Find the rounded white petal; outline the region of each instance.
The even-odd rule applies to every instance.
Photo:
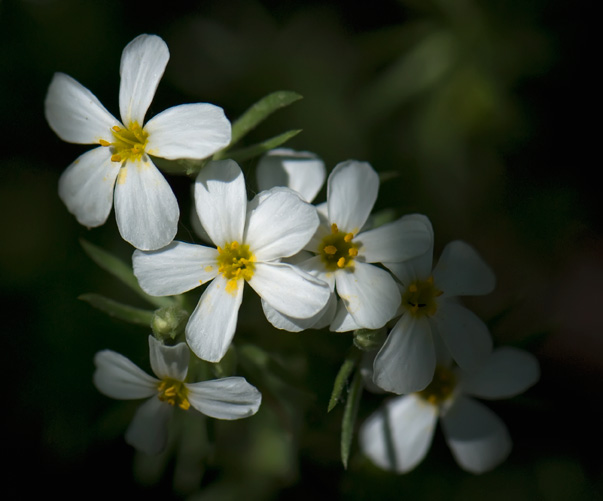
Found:
[[[247,217],[248,221],[244,240],[259,261],[267,261],[292,256],[303,249],[318,227],[318,217],[315,207],[303,201],[295,192],[276,188],[263,198],[257,206],[250,210]]]
[[[121,125],[117,119],[113,117],[93,94],[73,78],[63,73],[55,73],[45,99],[45,116],[52,130],[64,141],[81,144],[98,144],[100,139],[112,142],[111,126]]]
[[[463,374],[462,385],[464,392],[481,398],[492,399],[510,398],[523,392],[536,383],[541,375],[538,360],[530,352],[511,347],[502,347],[495,350],[477,372]]]
[[[487,360],[492,350],[492,340],[488,329],[484,322],[472,312],[461,305],[448,301],[440,301],[436,314],[430,318],[432,329],[440,335],[451,353],[452,357],[463,370],[471,371],[476,369]]]
[[[179,215],[179,207],[175,196],[168,182],[150,160],[135,162],[125,162],[118,177],[115,189],[115,212],[117,223],[121,236],[135,247],[142,250],[154,250],[164,247],[170,243],[176,234]]]
[[[240,167],[232,160],[223,160],[208,163],[197,176],[194,188],[195,204],[200,221],[215,245],[221,246],[227,243],[235,241],[242,243],[244,234],[244,230],[247,207],[247,198],[244,178]]]
[[[396,263],[411,259],[426,253],[433,245],[432,234],[427,226],[422,221],[411,218],[401,218],[396,221],[362,233],[355,238],[354,242],[360,244],[359,254],[365,258],[366,262],[373,263]]]
[[[237,323],[239,308],[242,302],[244,283],[242,279],[238,281],[236,288],[227,287],[227,281],[222,275],[218,275],[207,287],[200,299],[186,326],[186,339],[191,350],[201,359],[211,362],[219,362],[227,351],[234,335]]]
[[[190,356],[190,351],[186,343],[179,343],[174,346],[167,346],[151,335],[149,336],[150,362],[153,371],[159,379],[171,378],[180,381],[184,381],[187,375]]]
[[[339,332],[348,332],[354,330],[361,329],[362,327],[356,323],[353,316],[349,313],[347,309],[343,300],[338,300],[335,314],[329,327],[330,331]],[[335,294],[331,294],[335,297],[338,296]]]
[[[283,148],[270,151],[262,157],[258,163],[256,173],[259,191],[267,190],[276,186],[286,186],[299,193],[305,201],[312,202],[324,184],[326,176],[326,169],[323,161],[312,153],[295,151],[290,149]]]
[[[156,251],[134,251],[132,260],[134,273],[142,289],[150,295],[157,296],[177,295],[190,290],[214,278],[218,272],[217,258],[218,254],[216,249],[188,243],[173,241],[170,245]]]
[[[376,200],[379,186],[379,177],[369,163],[350,160],[338,164],[331,173],[328,180],[327,195],[328,215],[330,223],[336,223],[340,231],[357,233],[364,225],[370,214]]]
[[[140,406],[135,414],[131,423],[126,432],[125,438],[127,443],[131,445],[136,449],[147,454],[158,454],[164,450],[167,442],[168,434],[168,424],[173,412],[174,407],[167,403],[161,401],[157,398],[151,398]]]
[[[317,255],[309,258],[297,264],[298,268],[325,282],[329,285],[331,291],[333,292],[335,288],[335,273],[326,269],[321,257]]]
[[[263,298],[261,301],[264,313],[267,319],[275,328],[292,332],[300,332],[311,328],[316,329],[322,328],[330,324],[335,312],[337,304],[336,295],[331,293],[330,298],[324,308],[315,315],[307,318],[295,318],[283,314],[271,306]]]
[[[107,219],[113,204],[114,185],[120,169],[120,165],[110,161],[110,151],[103,147],[99,147],[85,153],[78,158],[64,171],[59,180],[59,196],[67,207],[70,213],[74,214],[80,224],[89,227],[96,227],[102,225]]]
[[[337,293],[345,303],[348,312],[353,316],[356,323],[364,328],[377,329],[385,325],[395,314],[400,304],[401,299],[399,290],[392,276],[386,271],[370,264],[355,261],[353,268],[338,270],[335,274]]]
[[[443,297],[471,295],[482,295],[490,293],[494,289],[496,281],[494,273],[473,248],[465,242],[459,241],[452,241],[445,247],[433,272],[434,281],[438,288],[444,292]]]
[[[148,154],[168,159],[190,158],[195,159],[201,159],[206,158],[229,144],[231,139],[231,125],[222,108],[211,104],[203,103],[181,105],[170,108],[155,116],[145,125],[144,129],[149,135],[146,150]]]
[[[458,464],[467,471],[478,474],[491,470],[505,460],[512,448],[512,443],[507,429],[502,420],[489,409],[482,404],[469,398],[460,396],[442,419],[443,430],[448,444]]]
[[[330,296],[330,290],[326,283],[317,279],[293,266],[286,263],[278,263],[256,263],[254,273],[248,283],[258,294],[262,299],[279,312],[294,318],[306,318],[316,316],[326,305]]]
[[[436,364],[435,348],[429,322],[424,318],[415,318],[408,314],[404,314],[391,331],[376,357],[373,366],[373,380],[376,385],[388,391],[398,394],[412,393],[426,388],[432,380]]]
[[[390,400],[384,406],[369,417],[362,426],[359,433],[360,446],[363,452],[367,456],[377,465],[385,470],[403,473],[410,471],[424,458],[431,444],[438,416],[436,407],[428,404],[415,395],[408,395]]]
[[[188,399],[193,407],[205,415],[218,419],[233,420],[248,417],[256,413],[261,403],[261,393],[242,377],[230,377],[222,379],[205,381],[185,385],[189,391]]]
[[[169,59],[169,50],[164,41],[159,36],[143,34],[131,41],[123,50],[120,67],[120,73],[121,79],[119,95],[120,112],[122,119],[126,125],[135,122],[142,126],[146,112],[152,100]]]
[[[94,358],[96,369],[93,378],[94,383],[98,390],[109,397],[122,400],[146,398],[156,394],[159,381],[146,373],[127,358],[120,354],[110,350],[104,350],[97,353]]]

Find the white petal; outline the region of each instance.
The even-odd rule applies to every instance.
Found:
[[[502,420],[489,409],[482,404],[469,398],[460,396],[442,419],[443,430],[447,441],[456,460],[461,467],[470,472],[479,474],[492,469],[504,461],[511,451],[512,443],[507,429]]]
[[[487,327],[481,319],[468,309],[458,304],[448,301],[440,301],[436,314],[430,318],[432,329],[440,335],[450,351],[453,358],[463,370],[471,371],[476,369],[488,359],[492,349],[492,340]]]
[[[267,261],[292,256],[303,249],[306,244],[314,234],[319,223],[315,207],[303,201],[294,191],[275,188],[248,214],[248,225],[245,233],[245,241],[259,261]]]
[[[335,273],[326,269],[321,257],[319,256],[313,256],[297,264],[298,268],[325,282],[329,285],[331,291],[334,291],[335,287]]]
[[[168,432],[168,424],[173,412],[174,407],[167,403],[161,401],[157,398],[151,398],[139,407],[125,435],[126,442],[138,450],[147,454],[158,454],[164,450],[167,442]]]
[[[436,360],[434,344],[429,323],[426,318],[415,318],[408,314],[404,314],[392,330],[375,358],[373,370],[373,380],[376,385],[388,391],[398,394],[412,393],[424,389],[432,380],[436,364]]]
[[[330,291],[328,285],[293,266],[285,263],[256,263],[254,274],[248,283],[269,305],[285,315],[295,318],[306,318],[314,316],[324,308],[330,296]]]
[[[256,172],[259,190],[263,191],[276,186],[286,186],[299,193],[305,201],[312,202],[324,184],[326,173],[324,162],[315,155],[308,152],[299,152],[284,148],[270,151],[259,160]]]
[[[187,375],[190,356],[190,352],[188,346],[184,343],[179,343],[174,346],[166,346],[150,334],[149,338],[150,360],[151,368],[158,378],[162,380],[168,378],[174,379],[180,381],[184,381]]]
[[[496,280],[494,274],[491,269],[471,246],[461,241],[452,241],[445,247],[433,272],[434,280],[440,290],[444,292],[444,297],[471,295],[482,295],[490,293],[494,289]]]
[[[353,317],[348,311],[343,300],[337,300],[337,308],[335,314],[329,327],[330,330],[336,332],[347,332],[363,328],[357,324]],[[332,294],[336,297],[338,295]]]
[[[190,290],[214,278],[218,272],[217,258],[218,254],[217,249],[182,242],[174,241],[169,245],[157,251],[135,251],[132,258],[134,274],[143,290],[152,296],[161,296],[176,295]]]
[[[261,394],[255,387],[251,385],[242,377],[230,377],[222,379],[205,381],[186,385],[189,391],[188,399],[193,407],[205,415],[218,419],[233,420],[248,417],[256,413],[261,403]]]
[[[335,313],[337,302],[335,294],[331,294],[330,298],[324,308],[315,315],[307,318],[295,318],[282,314],[263,299],[262,300],[262,308],[267,319],[275,328],[292,332],[298,332],[312,328],[319,329],[329,325]]]
[[[52,130],[64,141],[81,144],[98,144],[100,139],[112,142],[111,126],[121,125],[117,119],[113,117],[93,94],[70,76],[62,73],[55,73],[51,82],[45,101],[45,116]]]
[[[206,158],[229,144],[231,139],[231,124],[224,114],[223,109],[214,105],[205,103],[182,105],[170,108],[156,115],[145,125],[144,129],[149,135],[146,151],[151,155],[169,159],[189,158],[198,159]]]
[[[492,399],[510,398],[523,392],[538,381],[540,374],[538,360],[531,353],[512,347],[502,347],[495,350],[478,371],[468,374],[463,374],[462,381],[463,392],[482,398]]]
[[[214,243],[219,246],[235,241],[242,244],[247,207],[247,198],[244,178],[241,170],[237,163],[231,160],[209,162],[200,172],[196,180],[194,189],[195,203],[198,215],[203,226]]]
[[[384,469],[401,473],[409,472],[424,458],[431,444],[437,420],[437,408],[424,402],[414,394],[392,399],[365,421],[359,432],[360,446],[364,454],[368,456],[375,464]]]
[[[131,122],[136,122],[142,126],[146,112],[152,100],[169,59],[169,51],[167,46],[161,38],[155,35],[148,35],[144,34],[137,37],[126,46],[122,54],[120,69],[121,79],[119,97],[120,112],[122,119],[128,127]]]
[[[197,306],[190,318],[186,327],[186,338],[190,348],[200,359],[212,362],[219,362],[226,352],[232,340],[236,328],[239,308],[242,301],[244,284],[244,280],[239,280],[236,288],[227,287],[227,281],[222,275],[218,275],[208,286],[201,297]]]
[[[376,200],[379,186],[378,175],[368,163],[350,160],[337,165],[331,173],[328,180],[327,198],[329,221],[337,224],[340,231],[357,233],[364,225],[370,214]]]
[[[395,315],[401,300],[399,290],[393,278],[388,272],[370,264],[355,261],[353,268],[345,268],[335,273],[337,292],[344,302],[349,313],[353,316],[356,323],[364,328],[375,329],[382,327]]]
[[[120,169],[120,165],[110,160],[110,151],[103,147],[98,147],[83,154],[77,159],[64,171],[59,180],[59,195],[71,213],[75,215],[79,223],[88,227],[96,227],[103,224],[107,219],[113,204],[114,185]]]
[[[97,353],[94,358],[96,369],[93,378],[95,385],[100,392],[112,398],[119,399],[135,399],[146,398],[156,394],[159,381],[147,374],[128,359],[122,355],[110,350],[104,350]]]
[[[427,226],[422,221],[411,218],[402,218],[393,222],[360,234],[353,241],[360,244],[359,255],[364,256],[367,263],[391,263],[400,262],[417,257],[427,252],[433,245],[432,234]]]
[[[142,250],[153,250],[161,248],[169,244],[176,234],[179,215],[178,203],[168,182],[150,160],[135,162],[125,162],[118,178],[115,190],[115,212],[118,226],[121,236],[135,247]]]

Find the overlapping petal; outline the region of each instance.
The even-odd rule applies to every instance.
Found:
[[[147,122],[144,129],[149,135],[146,150],[148,154],[168,159],[189,158],[199,159],[207,158],[230,143],[231,135],[231,124],[224,114],[223,109],[215,105],[204,103],[178,105],[160,113]]]
[[[133,270],[143,290],[149,294],[156,296],[177,295],[192,289],[214,278],[218,272],[217,259],[218,253],[216,249],[182,242],[175,241],[158,251],[150,251],[144,252],[136,250],[133,255]]]
[[[110,153],[108,149],[99,147],[83,154],[77,159],[64,171],[59,180],[59,196],[71,213],[75,215],[79,223],[88,227],[96,227],[103,224],[107,219],[113,205],[113,196],[114,186],[121,166],[110,160]]]
[[[125,438],[127,443],[142,452],[153,455],[162,452],[167,444],[168,432],[168,423],[173,413],[174,407],[156,398],[151,398],[138,408],[126,432]]]
[[[232,420],[248,417],[256,413],[261,403],[261,394],[255,387],[251,385],[242,377],[230,377],[216,380],[204,381],[187,385],[189,392],[188,398],[192,406],[200,412],[208,416],[219,419]]]
[[[55,73],[48,90],[45,100],[45,116],[52,130],[64,141],[81,144],[98,144],[100,139],[111,141],[111,126],[121,125],[117,119],[112,116],[100,102],[95,95],[70,76],[62,73]]]
[[[165,42],[159,36],[143,34],[131,41],[123,50],[120,66],[120,73],[121,79],[119,95],[120,112],[122,119],[126,125],[135,122],[142,126],[146,112],[152,100],[169,59],[169,51]]]
[[[110,350],[104,350],[97,353],[94,358],[96,369],[93,378],[94,384],[100,392],[112,398],[119,399],[135,399],[146,398],[156,394],[157,388],[158,380],[147,374],[128,359],[122,355]]]
[[[190,352],[188,346],[184,343],[180,343],[174,346],[167,346],[153,336],[149,336],[150,363],[153,371],[160,379],[170,378],[180,381],[184,381],[187,375],[190,356]]]

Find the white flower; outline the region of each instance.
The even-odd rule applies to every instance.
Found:
[[[178,203],[168,183],[153,163],[149,155],[170,159],[185,158],[205,159],[230,143],[231,127],[221,108],[205,103],[189,104],[173,107],[160,113],[144,124],[144,118],[169,58],[168,47],[162,39],[153,35],[141,35],[128,44],[123,51],[120,68],[121,80],[119,98],[121,122],[112,116],[92,93],[72,78],[62,73],[54,74],[45,101],[45,114],[50,126],[61,139],[72,143],[101,145],[77,158],[61,176],[59,183],[59,196],[81,224],[91,228],[102,225],[108,217],[114,200],[117,223],[121,236],[137,248],[148,250],[163,247],[172,241],[176,233],[179,214]]]
[[[492,348],[492,340],[487,327],[481,319],[458,302],[457,296],[488,294],[495,287],[495,275],[472,247],[461,241],[453,241],[445,247],[437,265],[432,273],[433,245],[425,255],[402,263],[384,263],[402,283],[402,299],[399,305],[402,315],[391,331],[375,359],[374,366],[374,382],[383,389],[397,394],[410,393],[424,389],[432,379],[436,364],[436,344],[440,343],[437,338],[441,339],[458,365],[465,370],[473,370],[488,356]]]
[[[326,177],[326,170],[323,161],[314,154],[285,148],[278,148],[270,151],[260,158],[256,173],[259,192],[278,186],[285,186],[299,193],[305,201],[312,202],[322,187]]]
[[[424,216],[415,215],[406,217],[369,231],[362,231],[376,200],[379,184],[378,175],[367,162],[347,161],[337,165],[328,178],[326,211],[322,223],[305,249],[316,255],[299,264],[301,268],[328,283],[333,296],[327,308],[332,320],[337,304],[335,293],[342,299],[340,311],[331,325],[331,330],[344,331],[362,327],[372,329],[380,328],[395,315],[400,303],[399,289],[390,273],[372,263],[399,262],[420,255],[430,247],[432,237]],[[266,308],[267,316],[274,325],[285,327],[296,320],[284,318]],[[323,310],[314,321],[328,316]],[[307,322],[298,324],[300,329],[309,327]]]
[[[489,409],[469,396],[493,400],[512,397],[526,390],[539,379],[539,368],[537,360],[530,353],[514,348],[507,347],[495,350],[477,372],[471,373],[439,367],[431,384],[423,391],[390,399],[363,423],[359,435],[361,449],[374,463],[384,469],[401,473],[410,472],[425,456],[431,443],[438,417],[440,417],[446,440],[458,464],[467,471],[478,474],[492,469],[502,462],[510,452],[512,445],[506,425]]]
[[[192,407],[203,414],[218,419],[233,420],[251,416],[256,413],[261,403],[261,393],[240,376],[192,383],[186,383],[190,352],[185,342],[171,347],[164,345],[152,336],[149,336],[150,360],[152,369],[157,378],[150,376],[121,354],[108,350],[101,351],[96,354],[94,360],[96,367],[93,380],[95,385],[100,392],[110,397],[124,400],[149,398],[146,402],[138,409],[126,433],[126,441],[140,451],[150,454],[156,454],[163,450],[167,441],[169,420],[175,407],[187,410]]]
[[[211,280],[190,318],[186,328],[187,343],[200,359],[217,362],[224,356],[234,334],[245,281],[251,286],[264,301],[283,314],[297,318],[313,316],[324,307],[329,297],[328,285],[291,265],[280,261],[299,252],[310,239],[318,226],[318,218],[315,207],[301,200],[295,192],[285,188],[277,188],[261,193],[248,203],[243,175],[238,165],[232,160],[211,162],[201,170],[195,184],[195,201],[199,217],[209,237],[218,249],[180,242],[174,242],[165,248],[154,252],[135,251],[133,257],[134,272],[143,290],[154,296],[175,295],[192,289]]]

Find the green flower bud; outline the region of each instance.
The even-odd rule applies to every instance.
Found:
[[[367,329],[359,329],[354,331],[353,338],[354,345],[359,349],[363,351],[374,351],[379,349],[383,344],[385,340],[386,334],[385,328],[375,330]]]
[[[173,340],[183,331],[189,316],[188,312],[183,309],[180,306],[174,305],[161,308],[155,311],[151,325],[154,336],[158,339],[163,341],[168,340]]]

